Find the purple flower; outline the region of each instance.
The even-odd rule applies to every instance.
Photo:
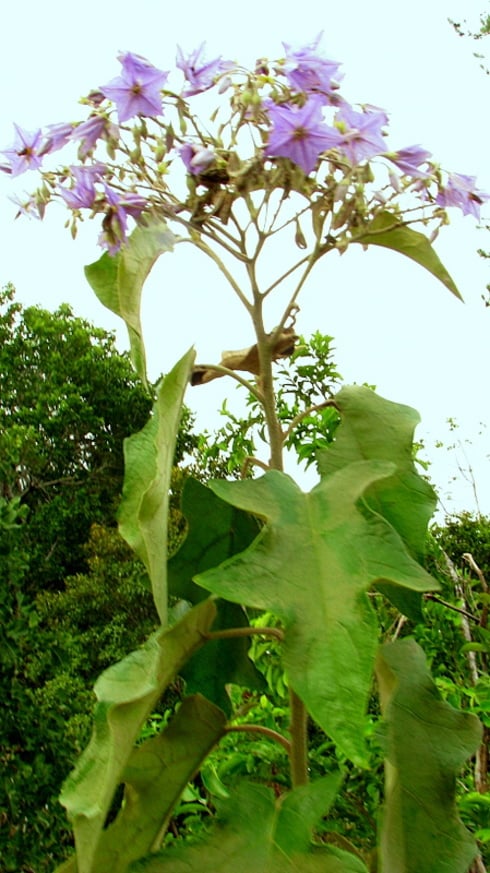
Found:
[[[103,229],[98,239],[99,245],[107,249],[110,255],[114,255],[126,241],[128,215],[136,219],[146,207],[146,200],[138,194],[129,192],[120,195],[104,183],[104,189],[106,200],[106,208],[103,223]]]
[[[322,31],[311,44],[295,50],[288,44],[283,42],[286,53],[286,60],[278,72],[282,72],[286,77],[291,88],[296,91],[308,93],[313,92],[322,92],[329,95],[336,88],[335,77],[340,78],[339,73],[340,64],[325,58],[316,51],[322,37]]]
[[[105,116],[94,114],[73,129],[71,138],[76,141],[81,140],[79,154],[82,159],[86,157],[95,147],[99,139],[109,137],[117,137],[118,131],[117,126],[110,123]]]
[[[106,85],[100,88],[101,93],[116,104],[119,119],[121,123],[137,115],[144,116],[160,115],[162,111],[161,91],[168,77],[168,73],[157,69],[142,57],[128,52],[117,57],[123,68],[121,76],[115,78]]]
[[[39,155],[44,155],[58,150],[64,147],[70,140],[74,129],[74,125],[70,123],[59,123],[46,126],[44,134],[44,141]]]
[[[44,208],[40,207],[34,195],[29,196],[27,200],[22,200],[19,196],[15,195],[8,198],[18,207],[18,211],[15,217],[17,218],[21,215],[38,219],[42,219],[44,212]]]
[[[385,152],[385,144],[382,134],[382,129],[387,120],[386,112],[377,110],[362,112],[355,111],[351,106],[344,105],[336,115],[336,121],[343,132],[341,148],[353,165],[363,160]]]
[[[283,157],[288,158],[300,166],[308,176],[315,167],[319,157],[323,152],[336,147],[342,142],[342,137],[337,130],[328,126],[324,121],[322,110],[323,104],[321,98],[311,97],[302,107],[290,106],[286,104],[279,104],[269,103],[268,112],[272,125],[265,151],[266,155],[270,157]]]
[[[426,163],[432,156],[430,152],[424,149],[419,145],[413,145],[394,152],[387,153],[386,156],[393,163],[404,173],[414,178],[426,179],[430,178],[430,174],[419,169],[421,164]]]
[[[460,208],[464,215],[472,214],[478,221],[480,218],[480,207],[484,201],[490,199],[490,195],[477,189],[476,186],[476,177],[453,173],[448,175],[448,181],[446,187],[441,188],[436,198],[436,202],[443,207],[454,206]]]
[[[194,175],[198,175],[206,170],[215,160],[215,153],[210,149],[203,146],[199,146],[189,143],[184,143],[179,150],[179,154],[188,172]]]
[[[60,187],[60,195],[70,209],[92,208],[94,204],[97,194],[95,183],[101,180],[107,169],[104,164],[98,163],[96,164],[70,167],[71,172],[76,184],[70,189],[65,189]]]
[[[40,153],[42,144],[42,131],[39,129],[33,132],[26,131],[16,124],[14,124],[16,134],[13,145],[1,153],[9,159],[10,173],[13,177],[21,174],[30,169],[38,169],[41,165],[42,161],[42,157]]]
[[[203,92],[213,86],[217,77],[220,73],[225,72],[233,67],[233,62],[222,60],[221,56],[210,61],[206,61],[204,53],[206,43],[204,42],[186,58],[183,54],[182,50],[179,45],[177,49],[176,66],[181,69],[190,87],[186,88],[182,93],[182,96],[187,97]]]

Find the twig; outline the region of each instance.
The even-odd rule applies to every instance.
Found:
[[[308,415],[314,412],[320,411],[325,408],[331,406],[336,407],[335,401],[333,398],[318,404],[312,405],[302,412],[297,414],[292,420],[286,431],[283,432],[283,439],[285,441],[296,426],[304,418]]]
[[[247,627],[231,628],[214,631],[211,631],[203,635],[204,639],[211,641],[217,639],[237,638],[255,635],[260,635],[269,636],[274,638],[281,642],[284,640],[284,635],[281,629],[273,627],[257,627],[245,626]]]
[[[247,456],[242,466],[241,471],[241,478],[244,479],[247,473],[250,466],[258,466],[266,472],[270,471],[270,466],[266,463],[252,456]]]
[[[259,389],[243,377],[240,376],[236,371],[217,364],[199,364],[193,369],[200,372],[207,370],[215,371],[221,376],[229,376],[233,378],[241,384],[262,404],[263,397]]]
[[[471,553],[464,553],[462,557],[468,563],[470,567],[476,574],[484,592],[488,594],[489,588],[484,575],[479,567],[476,563]],[[485,603],[482,609],[480,620],[480,626],[486,629],[488,622],[488,616],[489,608],[488,603]]]
[[[469,619],[479,625],[479,619],[471,613],[446,601],[434,594],[430,593],[426,593],[424,596],[426,600],[430,600],[438,603],[453,611],[457,612],[463,616],[467,619]],[[465,633],[466,640],[471,642],[471,636],[467,637]]]
[[[272,729],[259,725],[249,724],[242,725],[234,725],[226,727],[226,733],[235,732],[239,732],[256,733],[261,734],[269,738],[274,740],[283,746],[283,747],[289,756],[291,753],[291,744],[288,739],[276,731]]]

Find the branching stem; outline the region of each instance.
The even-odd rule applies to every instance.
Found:
[[[288,739],[278,732],[264,726],[252,724],[246,724],[242,725],[234,725],[226,727],[226,733],[235,732],[255,733],[263,735],[279,743],[284,748],[289,756],[291,753],[291,744]]]
[[[208,642],[216,639],[221,639],[238,638],[256,635],[270,636],[282,642],[285,637],[281,629],[274,627],[259,627],[245,626],[247,627],[231,628],[208,632],[203,636]]]

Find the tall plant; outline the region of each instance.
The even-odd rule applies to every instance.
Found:
[[[284,57],[272,62],[261,58],[252,72],[222,57],[206,60],[203,45],[187,56],[179,48],[176,62],[185,84],[172,86],[172,76],[131,52],[120,54],[121,75],[86,96],[87,118],[28,133],[17,125],[14,144],[4,151],[4,170],[16,176],[28,169],[39,169],[43,183],[19,208],[41,218],[50,202],[60,199],[68,207],[73,236],[83,215],[102,218],[102,258],[86,268],[86,277],[100,300],[127,322],[134,366],[145,384],[147,379],[139,309],[144,282],[160,254],[189,243],[217,265],[254,329],[255,345],[225,354],[219,364],[197,366],[191,349],[158,385],[151,418],[141,432],[126,439],[124,497],[119,520],[120,532],[146,565],[161,626],[143,647],[105,672],[95,685],[97,701],[93,737],[60,795],[75,829],[76,853],[60,870],[87,873],[135,871],[327,871],[362,873],[368,864],[384,873],[464,873],[476,852],[475,844],[457,817],[454,795],[456,772],[479,744],[480,728],[475,718],[442,702],[426,668],[422,651],[409,639],[378,647],[378,628],[369,593],[376,589],[408,616],[419,616],[422,593],[439,587],[422,566],[425,532],[435,504],[434,494],[412,465],[412,437],[418,414],[360,387],[347,387],[320,404],[333,407],[341,417],[333,445],[321,454],[319,483],[307,494],[283,470],[283,448],[306,408],[285,429],[279,417],[274,386],[274,362],[294,352],[300,293],[314,267],[330,253],[343,254],[351,245],[380,246],[401,253],[423,266],[459,298],[459,291],[431,245],[453,206],[477,217],[487,195],[477,189],[474,177],[444,171],[419,144],[392,150],[386,139],[388,115],[372,105],[352,106],[340,90],[340,65],[323,56],[319,37],[300,50],[284,43]],[[183,789],[221,738],[238,727],[228,689],[260,682],[246,651],[252,634],[278,639],[290,694],[290,727],[287,737],[258,724],[238,726],[276,739],[290,756],[290,790],[276,798],[270,789],[252,781],[220,803],[216,825],[199,845],[162,848],[168,821]],[[171,463],[184,394],[189,381],[204,383],[217,376],[229,376],[244,384],[263,410],[268,457],[249,459],[261,475],[239,481],[212,481],[208,487],[190,485],[188,538],[166,572],[166,531]],[[307,723],[311,718],[335,744],[339,759],[366,767],[365,716],[374,671],[379,691],[386,762],[386,786],[377,860],[362,859],[352,844],[326,845],[314,838],[316,823],[327,814],[343,782],[341,765],[315,781],[309,781]],[[175,675],[184,674],[188,694],[163,732],[140,742],[141,728]],[[289,298],[276,325],[267,324],[263,311],[271,296],[286,289]],[[78,144],[77,162],[50,170],[45,163],[55,151]],[[275,615],[273,628],[248,623],[250,609]],[[272,282],[260,278],[272,250],[279,268]],[[210,111],[203,93],[214,89],[219,106],[203,121],[197,110]],[[125,795],[118,811],[113,808],[115,792],[122,783]],[[169,589],[181,606],[169,613]]]

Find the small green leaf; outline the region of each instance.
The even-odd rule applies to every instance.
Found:
[[[60,800],[73,824],[77,854],[77,873],[95,873],[94,863],[103,833],[105,821],[117,787],[123,780],[123,776],[142,726],[166,688],[190,656],[200,647],[215,617],[215,606],[209,599],[195,607],[172,629],[161,629],[151,636],[143,646],[104,672],[97,681],[94,689],[97,700],[94,717],[94,728],[91,740],[63,787]]]
[[[460,292],[426,236],[405,224],[393,214],[389,212],[384,212],[377,215],[371,222],[360,229],[353,238],[352,242],[360,243],[365,246],[375,245],[391,249],[405,255],[426,269],[446,286],[458,299],[462,299]]]
[[[144,563],[150,577],[155,604],[162,625],[167,624],[167,528],[169,493],[171,474],[184,394],[188,383],[195,355],[192,348],[159,384],[151,416],[144,428],[124,441],[125,473],[122,501],[119,512],[119,528],[121,535]]]
[[[385,727],[386,760],[385,801],[380,851],[381,873],[466,873],[477,851],[476,845],[458,817],[455,800],[456,776],[466,760],[474,753],[481,739],[481,726],[475,716],[455,709],[442,699],[429,673],[423,652],[413,640],[407,638],[381,647],[376,668]]]
[[[147,388],[146,360],[140,316],[140,305],[143,286],[157,258],[163,253],[173,249],[175,238],[163,220],[149,217],[144,224],[138,225],[119,252],[112,256],[105,252],[98,261],[85,267],[85,275],[99,300],[108,308],[125,320],[129,336],[132,362],[143,383]]]

